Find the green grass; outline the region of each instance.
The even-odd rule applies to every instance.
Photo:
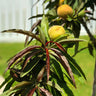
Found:
[[[79,53],[74,57],[78,64],[80,65],[84,72],[87,78],[87,81],[81,78],[78,79],[80,80],[76,80],[77,89],[73,88],[72,87],[75,96],[91,96],[92,92],[93,79],[95,60],[89,53],[88,49],[86,49],[84,50]],[[11,57],[21,50],[23,47],[24,49],[24,43],[0,43],[0,75],[2,75],[4,71],[7,66],[7,65],[6,61]],[[80,44],[80,48],[84,47],[85,46],[86,48],[87,44],[86,42],[85,42],[81,43]],[[73,49],[69,49],[69,52],[72,56],[74,52],[73,53]],[[86,36],[82,36],[84,37],[80,37],[88,40],[88,37]]]
[[[3,75],[4,71],[7,66],[7,60],[13,56],[18,52],[23,49],[21,48],[24,48],[24,44],[22,43],[0,43],[0,75]]]

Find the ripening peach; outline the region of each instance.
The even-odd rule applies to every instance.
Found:
[[[57,12],[58,16],[64,19],[66,19],[68,15],[71,16],[73,15],[73,9],[68,5],[66,4],[64,4],[62,5],[57,8]]]
[[[50,35],[51,40],[53,40],[60,36],[65,34],[65,29],[61,26],[57,25],[53,25],[55,26],[50,27],[48,31],[49,37]]]

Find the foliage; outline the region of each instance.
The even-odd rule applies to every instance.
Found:
[[[90,49],[93,49],[96,41],[92,41],[94,39],[89,31],[85,22],[90,20],[91,16],[86,14],[91,12],[87,11],[84,11],[90,6],[94,12],[94,7],[89,5],[90,4],[89,0],[71,0],[73,1],[68,0],[64,0],[64,4],[68,4],[69,5],[74,9],[74,13],[72,17],[68,16],[69,17],[65,20],[62,19],[57,16],[56,11],[59,5],[59,0],[53,0],[55,1],[49,0],[44,0],[43,4],[47,3],[46,9],[49,11],[45,14],[38,14],[35,16],[30,17],[30,19],[35,18],[42,16],[42,20],[37,21],[33,26],[32,26],[30,31],[27,31],[19,29],[12,29],[1,31],[4,32],[13,32],[27,35],[26,41],[25,44],[26,46],[30,44],[32,40],[34,40],[35,39],[38,43],[35,45],[31,45],[27,47],[21,51],[11,58],[8,62],[8,66],[5,71],[10,70],[10,72],[9,76],[5,80],[0,87],[0,89],[3,85],[7,84],[4,90],[4,92],[1,96],[12,96],[10,95],[17,96],[33,96],[31,95],[35,94],[38,96],[74,96],[73,92],[72,92],[71,88],[74,87],[76,88],[76,84],[75,82],[74,75],[78,75],[78,78],[82,76],[86,81],[86,77],[84,73],[80,67],[70,54],[67,53],[68,48],[75,46],[75,55],[78,51],[79,42],[83,41],[87,42],[89,41],[81,40],[83,39],[78,39],[80,34],[81,24],[84,26],[89,36],[92,43],[91,45],[89,42],[88,46],[90,53],[92,54],[92,50],[91,52]],[[54,40],[52,42],[48,34],[48,28],[54,25],[61,25],[65,28],[66,34],[67,35],[61,36],[60,36]],[[91,5],[94,5],[95,1],[91,1]],[[28,36],[32,37],[30,38],[32,39],[28,40]],[[73,33],[74,38],[71,38],[71,37]],[[16,86],[13,86],[15,82],[16,84],[17,82]],[[32,33],[34,29],[35,33]],[[85,10],[82,12],[80,11]]]

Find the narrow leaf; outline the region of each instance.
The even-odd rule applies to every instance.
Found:
[[[8,76],[5,80],[0,86],[1,89],[11,78],[11,76]]]
[[[87,43],[87,40],[75,38],[73,39],[66,39],[56,42],[59,43],[63,43],[63,44],[67,43],[71,43],[82,42],[86,41]]]
[[[36,86],[35,88],[34,88],[29,92],[27,96],[33,96],[34,93],[37,88]]]
[[[51,48],[51,50],[55,52],[58,56],[54,55],[55,58],[60,62],[67,72],[72,80],[73,83],[75,87],[76,87],[76,86],[73,74],[69,64],[65,56],[58,50],[54,48]]]
[[[49,40],[50,42],[50,39],[48,33],[49,26],[48,22],[48,18],[43,15],[43,17],[41,23],[41,28],[48,42]]]
[[[53,96],[49,91],[40,87],[38,88],[47,96]]]
[[[10,96],[14,93],[18,91],[18,89],[11,91],[10,90],[6,91],[1,94],[0,95],[1,96]]]
[[[2,31],[2,33],[6,32],[10,32],[19,33],[30,36],[33,38],[34,38],[43,44],[43,43],[40,39],[39,37],[38,37],[34,34],[29,31],[27,31],[20,29],[8,29],[10,30],[6,30]]]
[[[80,67],[77,63],[69,54],[65,53],[62,51],[62,53],[65,57],[66,56],[67,59],[71,62],[72,62],[73,66],[75,66],[85,79],[86,81],[86,77],[84,73]]]
[[[33,16],[27,19],[31,19],[41,17],[43,16],[43,14],[39,14],[35,16]]]
[[[59,91],[63,93],[64,93],[63,89],[56,83],[52,82],[53,81],[48,81],[46,84],[51,86],[58,90]]]
[[[41,20],[38,20],[37,22],[33,24],[30,30],[31,33],[41,22]],[[29,37],[29,36],[26,36],[25,45],[26,47]],[[36,33],[35,34],[36,36]]]
[[[45,72],[45,66],[44,66],[39,73],[37,77],[37,81],[40,82],[42,80],[44,72]]]
[[[61,40],[57,42],[56,43],[64,45],[65,44],[69,44],[73,43],[76,44],[78,42],[85,42],[83,41],[87,42],[87,40],[75,38],[73,39],[67,39]],[[50,46],[52,47],[57,46],[55,45],[57,44],[53,44],[53,45]],[[63,50],[64,50],[64,49],[63,48]]]
[[[46,64],[47,76],[47,83],[49,81],[50,69],[50,59],[48,49],[46,47]]]
[[[37,22],[32,25],[30,32],[32,32],[41,22],[41,20],[38,20]]]
[[[94,56],[93,52],[94,48],[93,48],[92,44],[88,43],[88,47],[90,55]]]
[[[74,9],[78,8],[78,2],[79,4],[78,0],[75,0],[75,2],[73,6],[73,10]]]
[[[11,82],[7,82],[9,83],[5,86],[4,91],[5,91],[9,90],[12,86],[12,85],[14,82],[14,80],[9,81]]]
[[[33,82],[27,81],[23,81],[21,82],[14,87],[11,88],[10,91],[15,90],[21,88],[25,86],[29,86],[29,85],[33,84]]]
[[[40,34],[40,38],[45,45],[45,36],[43,32],[43,31],[39,25],[38,27]]]
[[[48,16],[53,16],[50,14],[38,14],[35,16],[31,16],[33,17],[28,18],[29,20],[34,18],[43,17],[43,15]]]

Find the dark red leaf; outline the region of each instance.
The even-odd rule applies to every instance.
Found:
[[[38,48],[42,48],[42,47],[34,45],[35,46],[32,46],[28,47],[17,54],[9,61],[8,66],[6,70],[7,71],[15,61],[19,58],[20,58],[30,51],[32,51],[34,49]]]
[[[75,87],[76,87],[76,86],[73,74],[69,64],[65,56],[58,50],[54,48],[51,48],[51,50],[55,52],[57,55],[53,54],[52,55],[60,62],[67,72],[72,80],[73,83]]]
[[[31,28],[30,32],[32,32],[36,26],[38,26],[41,22],[41,20],[38,20],[36,23],[35,22]]]
[[[27,45],[29,45],[34,38],[32,37],[29,41]],[[40,32],[36,31],[35,35],[36,35]]]
[[[41,20],[38,20],[37,22],[33,24],[30,30],[31,33],[35,28],[37,26],[41,23]],[[26,36],[25,45],[26,47],[29,37],[29,36]],[[28,44],[32,41],[33,37],[30,42]],[[35,36],[37,34],[36,32]]]
[[[10,30],[6,30],[2,31],[2,33],[7,32],[11,32],[23,34],[28,36],[32,36],[30,37],[34,38],[43,44],[43,43],[40,38],[33,33],[32,32],[20,29],[8,29]]]
[[[35,88],[34,88],[29,92],[27,96],[33,96],[34,93],[37,88],[36,86]]]
[[[67,51],[62,47],[62,45],[56,42],[55,43],[59,49],[65,52]]]
[[[48,43],[52,43],[56,44],[59,49],[65,52],[67,51],[62,47],[62,45],[61,44],[56,42],[50,41],[48,41],[47,43],[46,41],[46,45],[47,47]]]
[[[49,81],[50,69],[50,59],[48,49],[46,47],[46,63],[47,75],[47,83]]]
[[[30,59],[35,55],[40,52],[41,52],[41,50],[37,50],[39,51],[34,52],[26,59],[24,64],[22,68],[22,72],[23,71],[27,64]]]
[[[42,88],[38,88],[47,96],[54,96],[47,90]]]

